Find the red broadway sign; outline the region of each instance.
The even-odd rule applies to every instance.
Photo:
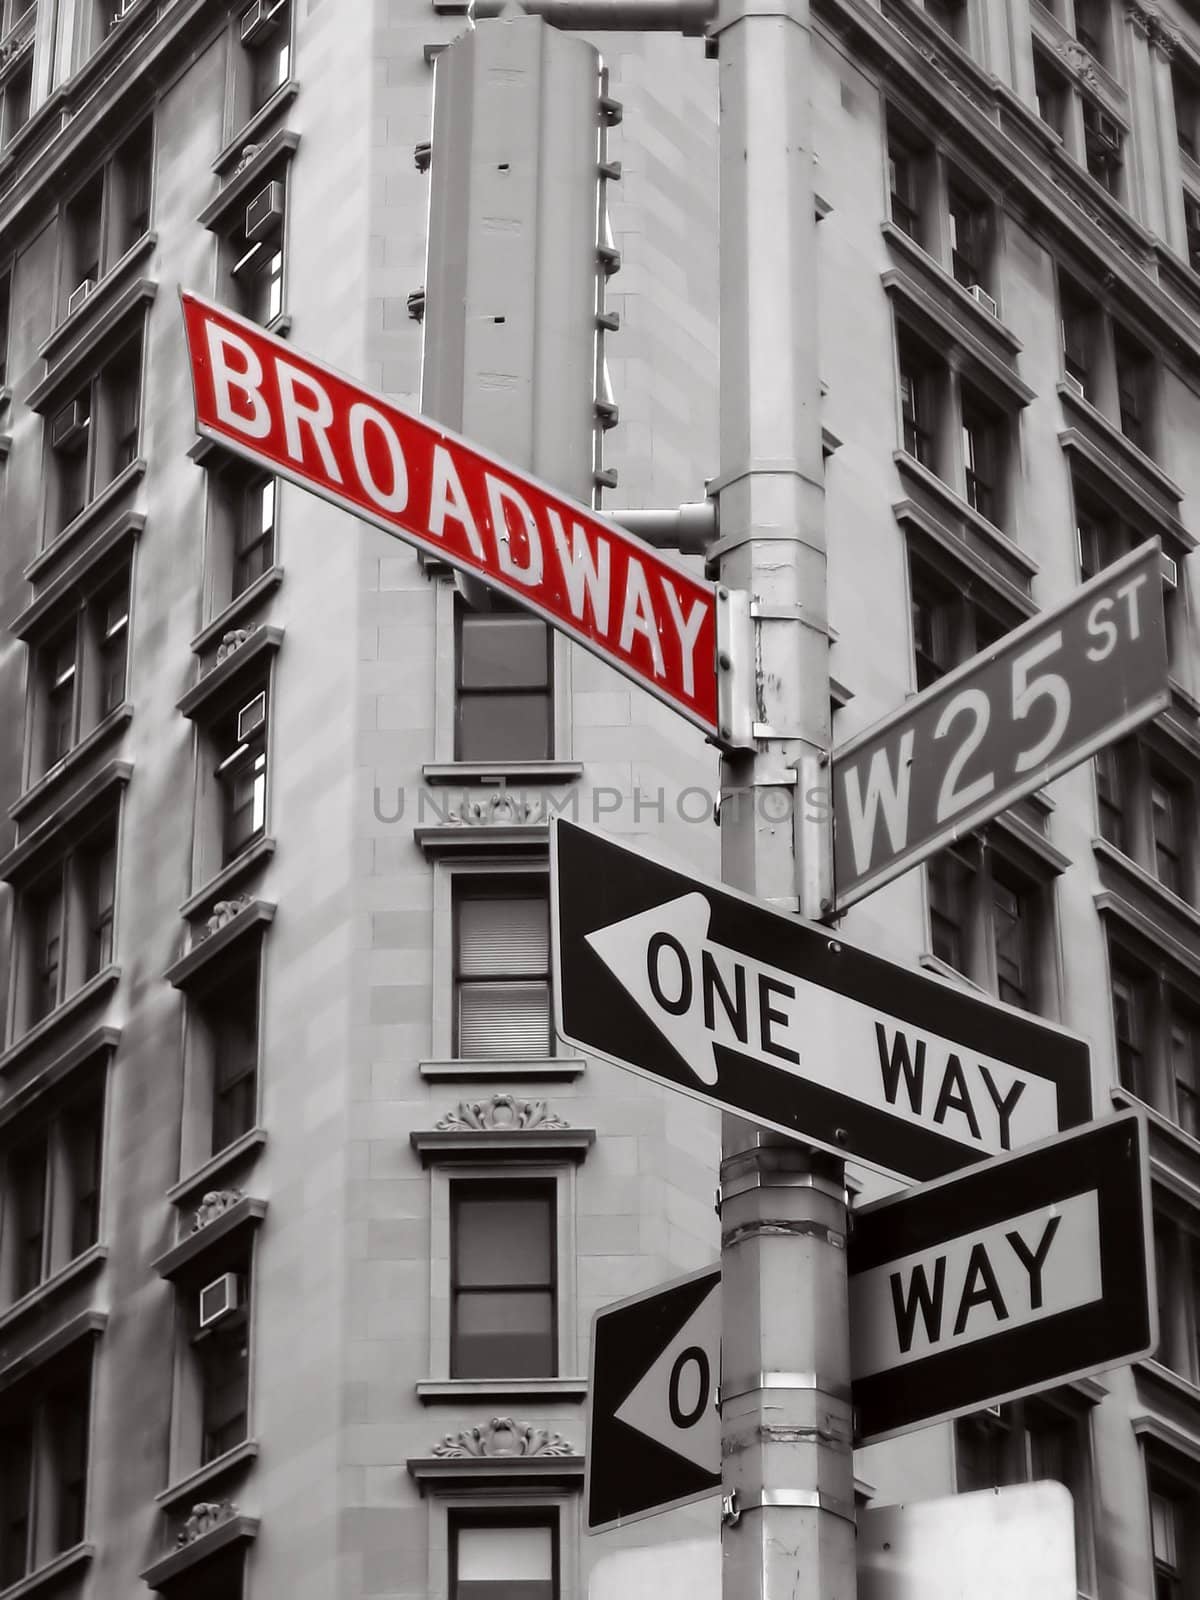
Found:
[[[181,298],[195,395],[197,432],[488,583],[576,639],[714,737],[718,735],[717,591],[612,523],[455,435],[356,385],[239,316],[186,292]]]

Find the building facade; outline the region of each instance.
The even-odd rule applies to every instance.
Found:
[[[592,1540],[581,1533],[588,1321],[597,1306],[715,1259],[719,1124],[707,1109],[556,1045],[550,1010],[545,817],[551,806],[717,875],[716,754],[667,710],[528,617],[466,606],[450,575],[379,532],[196,441],[177,299],[180,286],[220,300],[401,403],[419,400],[433,60],[468,20],[445,0],[0,0],[0,762],[4,1036],[0,1050],[0,1596],[470,1600],[575,1600],[662,1537],[716,1545],[716,1501]],[[859,1453],[859,1495],[879,1503],[1053,1476],[1074,1495],[1079,1594],[1090,1600],[1179,1600],[1200,1593],[1200,678],[1193,551],[1200,518],[1200,13],[1138,0],[814,0],[813,114],[828,538],[835,740],[848,736],[1147,538],[1163,541],[1172,705],[1153,725],[852,910],[849,938],[1064,1023],[1091,1043],[1096,1107],[1146,1105],[1151,1125],[1162,1341],[1154,1360]],[[717,68],[698,39],[614,33],[598,39],[624,119],[608,132],[610,236],[622,270],[609,281],[604,506],[665,507],[696,499],[717,471]]]

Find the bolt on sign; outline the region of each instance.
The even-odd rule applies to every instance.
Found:
[[[691,1095],[887,1172],[913,1179],[929,1179],[1086,1121],[1093,1114],[1087,1042],[1053,1024],[913,969],[890,962],[728,888],[700,882],[631,848],[559,818],[551,824],[551,931],[557,1030],[566,1041]]]
[[[1052,610],[1039,614],[833,752],[835,895],[839,912],[1162,711],[1170,700],[1159,541],[1155,539],[1113,564]]]
[[[724,642],[729,592],[703,581],[614,524],[484,450],[310,359],[253,323],[187,292],[182,302],[199,434],[485,582],[578,641],[721,743],[753,743],[739,733],[729,680],[733,660]]]
[[[1106,1118],[1011,1155],[855,1210],[848,1252],[852,1384],[857,1443],[873,1442],[1079,1378],[1151,1353],[1157,1342],[1146,1127],[1140,1112]]]

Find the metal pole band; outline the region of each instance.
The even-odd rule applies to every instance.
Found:
[[[759,1218],[737,1226],[727,1232],[722,1232],[722,1250],[750,1238],[776,1236],[784,1236],[794,1238],[804,1237],[818,1239],[841,1251],[845,1251],[846,1243],[844,1234],[812,1220],[778,1219],[763,1219]]]
[[[738,1514],[765,1508],[781,1507],[819,1509],[856,1525],[856,1513],[854,1507],[821,1491],[785,1488],[763,1488],[745,1495],[740,1491],[736,1491],[735,1508]]]
[[[849,1403],[852,1397],[848,1386],[827,1380],[812,1372],[759,1372],[740,1378],[721,1382],[720,1391],[722,1400],[730,1400],[759,1389],[796,1390],[819,1392],[831,1398]]]

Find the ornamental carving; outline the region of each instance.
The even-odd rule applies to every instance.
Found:
[[[472,799],[465,798],[447,811],[450,823],[464,826],[523,825],[540,821],[542,808],[540,798],[526,797],[503,790],[493,795]]]
[[[432,1455],[443,1459],[521,1457],[563,1457],[575,1454],[573,1446],[558,1433],[527,1422],[517,1422],[510,1418],[493,1418],[487,1424],[461,1430],[456,1434],[448,1434],[432,1448]]]
[[[212,912],[197,936],[197,942],[201,942],[225,927],[250,905],[251,899],[247,893],[227,900],[215,902]]]
[[[214,668],[220,665],[246,643],[258,629],[260,624],[255,623],[246,627],[232,629],[226,632],[222,637],[215,656]]]
[[[459,1102],[456,1108],[437,1121],[436,1128],[440,1131],[470,1131],[546,1129],[566,1129],[570,1124],[548,1110],[547,1101],[539,1099],[519,1099],[509,1094],[495,1094],[485,1101]]]
[[[226,1500],[219,1502],[200,1502],[193,1505],[191,1512],[177,1536],[176,1547],[185,1547],[237,1516],[238,1508],[233,1502]]]
[[[201,1203],[195,1212],[192,1228],[193,1233],[199,1231],[237,1204],[245,1196],[239,1188],[228,1189],[206,1192],[202,1197]]]
[[[1063,42],[1058,48],[1058,52],[1066,64],[1083,83],[1091,88],[1098,88],[1099,81],[1092,55],[1085,46],[1075,39],[1070,39]]]
[[[1158,7],[1143,0],[1125,0],[1124,9],[1125,17],[1146,37],[1152,37],[1160,21]]]

